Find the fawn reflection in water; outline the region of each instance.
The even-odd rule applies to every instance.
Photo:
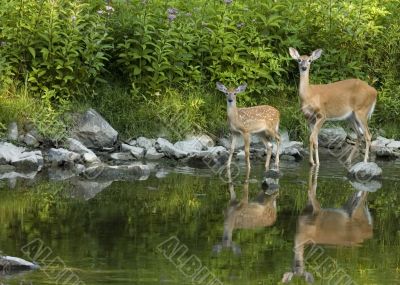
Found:
[[[230,198],[227,209],[225,211],[224,228],[222,242],[213,247],[213,253],[220,253],[224,248],[231,249],[233,253],[239,255],[241,252],[241,247],[232,241],[232,237],[234,229],[249,229],[267,227],[271,226],[276,222],[277,216],[276,200],[279,194],[278,187],[278,179],[267,179],[267,183],[264,183],[262,188],[254,199],[249,202],[249,180],[250,170],[248,167],[243,187],[242,199],[238,200],[234,187],[234,183],[232,180],[230,168],[227,168],[228,183],[228,187]]]
[[[317,198],[317,189],[318,167],[311,167],[309,177],[308,201],[305,208],[298,218],[297,227],[294,244],[294,258],[292,267],[292,271],[285,273],[282,280],[283,283],[290,282],[293,276],[304,277],[308,283],[312,283],[314,279],[313,275],[305,269],[305,264],[313,261],[308,259],[310,256],[304,257],[304,252],[307,245],[313,246],[320,245],[354,246],[359,245],[365,240],[372,238],[373,234],[373,225],[371,216],[367,206],[367,200],[368,192],[359,190],[350,196],[345,204],[340,208],[322,208]],[[353,186],[358,184],[352,183]]]

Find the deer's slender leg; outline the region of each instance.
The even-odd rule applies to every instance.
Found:
[[[364,162],[367,162],[369,157],[369,151],[371,143],[371,135],[368,126],[368,119],[367,114],[365,114],[355,113],[355,117],[361,128],[363,132],[366,145],[364,158]]]
[[[272,153],[272,147],[270,143],[268,141],[266,137],[267,136],[261,136],[262,141],[265,147],[266,160],[265,165],[265,170],[267,171],[269,168],[270,160]]]
[[[245,155],[246,165],[249,170],[251,168],[250,161],[250,134],[246,132],[247,133],[243,133],[243,137],[245,146]]]
[[[276,169],[279,169],[279,164],[280,148],[280,136],[279,132],[276,132],[274,137],[276,144],[277,150],[276,148],[275,163]]]
[[[351,120],[352,124],[352,127],[357,136],[356,143],[353,147],[351,152],[346,161],[347,162],[345,163],[350,165],[354,156],[356,152],[359,148],[361,141],[362,132],[360,132],[359,127],[357,121],[355,117],[354,116]]]
[[[232,157],[235,149],[236,141],[237,137],[236,139],[236,134],[232,132],[231,135],[232,136],[231,140],[231,144],[230,148],[229,157],[227,163],[227,167],[230,168]]]
[[[310,146],[312,143],[314,150],[315,148],[315,157],[316,165],[319,165],[319,161],[318,142],[318,135],[320,130],[326,119],[325,117],[321,117],[317,119],[314,127],[310,137]],[[310,162],[313,166],[314,165],[314,161],[311,153],[311,146],[310,149]]]

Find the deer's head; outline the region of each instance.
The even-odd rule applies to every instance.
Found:
[[[309,71],[310,66],[312,62],[316,60],[320,57],[322,53],[322,49],[318,49],[312,52],[313,53],[309,56],[305,55],[300,56],[299,52],[294,48],[290,47],[289,50],[289,52],[292,58],[296,60],[298,62],[299,66],[300,73],[307,72]]]
[[[239,93],[244,92],[247,86],[247,84],[245,83],[236,88],[229,88],[225,87],[222,83],[218,82],[216,84],[216,88],[220,91],[227,95],[226,96],[228,105],[229,106],[235,106],[236,104],[236,95]]]

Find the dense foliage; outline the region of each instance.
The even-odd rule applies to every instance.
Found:
[[[288,47],[294,46],[302,53],[309,53],[318,47],[324,50],[323,57],[313,64],[311,81],[322,84],[354,76],[365,80],[378,89],[380,96],[373,125],[376,129],[384,127],[388,130],[399,123],[400,101],[398,94],[400,90],[400,21],[395,12],[400,8],[400,0],[312,1],[185,1],[181,0],[167,1],[113,1],[107,7],[104,1],[11,0],[0,7],[0,77],[4,96],[22,84],[33,97],[40,98],[48,105],[91,104],[98,108],[124,135],[153,134],[160,131],[160,122],[179,121],[182,131],[206,129],[212,132],[223,131],[225,125],[224,98],[214,90],[215,82],[220,80],[227,85],[236,85],[243,82],[248,82],[248,91],[239,98],[239,105],[247,106],[265,103],[276,106],[281,110],[283,127],[289,128],[295,135],[301,135],[306,128],[300,111],[297,96],[298,71],[296,65],[288,56]],[[183,135],[180,131],[169,135],[176,136]],[[397,135],[393,131],[386,135]]]

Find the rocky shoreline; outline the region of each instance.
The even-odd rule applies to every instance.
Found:
[[[230,142],[228,138],[220,138],[214,139],[205,134],[189,136],[184,140],[173,143],[164,138],[152,138],[138,137],[125,142],[119,141],[117,131],[99,114],[94,109],[90,109],[77,120],[75,127],[70,131],[71,136],[58,148],[43,148],[43,140],[33,127],[24,133],[19,131],[16,123],[10,124],[7,141],[0,142],[0,179],[34,178],[36,174],[45,169],[49,172],[49,180],[65,180],[76,176],[88,180],[99,180],[108,181],[132,179],[143,179],[148,176],[158,162],[167,160],[195,167],[206,167],[223,166],[227,159]],[[352,143],[353,137],[349,135],[341,128],[322,129],[319,138],[320,147],[340,149]],[[287,132],[282,132],[281,136],[280,159],[290,161],[298,161],[308,154],[302,142],[290,140]],[[378,137],[372,144],[371,151],[377,158],[400,159],[400,141]],[[257,136],[252,137],[251,152],[252,159],[261,159],[265,155],[263,146]],[[236,160],[244,160],[243,141],[239,141],[237,145]]]

